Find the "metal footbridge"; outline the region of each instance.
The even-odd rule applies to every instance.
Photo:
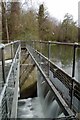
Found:
[[[25,84],[25,82],[34,69],[36,69],[36,76],[38,76],[34,79],[37,79],[37,96],[40,102],[44,116],[46,116],[43,118],[49,118],[55,120],[59,119],[60,120],[76,120],[80,119],[80,85],[79,81],[75,78],[75,67],[76,49],[80,49],[80,45],[76,43],[65,43],[46,41],[48,42],[42,41],[16,41],[3,45],[2,43],[0,46],[0,120],[7,120],[11,118],[19,118],[18,114],[19,110],[18,110],[20,98],[20,89],[23,84]],[[53,62],[50,58],[50,55],[52,51],[50,49],[51,45],[61,45],[65,46],[67,45],[73,48],[72,69],[72,75],[70,75]],[[43,49],[42,49],[46,44],[47,48],[46,46],[47,55],[44,55],[43,53]],[[27,59],[29,63],[25,64],[25,62]],[[23,71],[21,72],[20,72],[22,67],[24,67]],[[23,62],[21,62],[21,59],[23,59]],[[56,117],[55,114],[55,109],[56,111]],[[37,116],[33,117],[31,118],[37,118],[35,117]],[[25,72],[26,70],[27,72],[27,73]],[[19,78],[23,77],[22,78],[22,79]]]

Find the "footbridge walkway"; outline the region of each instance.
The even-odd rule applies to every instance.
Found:
[[[12,118],[19,118],[18,114],[20,114],[18,109],[19,105],[20,97],[20,89],[34,69],[35,67],[36,71],[36,76],[38,76],[34,79],[37,79],[37,98],[39,99],[41,108],[44,115],[43,119],[44,118],[48,118],[56,120],[56,119],[65,120],[75,120],[80,119],[80,89],[79,74],[77,78],[75,77],[76,63],[76,59],[77,49],[80,49],[80,45],[77,43],[65,43],[46,41],[16,41],[3,45],[2,43],[0,46],[0,120],[6,120]],[[52,52],[54,53],[55,52],[50,50],[52,45],[55,46],[55,45],[60,46],[60,45],[64,46],[68,46],[72,48],[73,53],[72,60],[72,75],[70,75],[52,61],[50,57]],[[19,72],[22,70],[20,70],[22,66],[25,66],[22,72],[23,73]],[[24,109],[25,115],[24,119],[29,117],[26,117],[27,111],[26,113]],[[25,64],[25,61],[29,58],[28,62],[29,63]],[[21,76],[23,76],[22,78],[24,79],[20,80]],[[37,116],[31,118],[35,118],[40,117],[40,116],[35,117]],[[77,66],[79,70],[79,63]],[[36,106],[37,105],[34,105],[34,110]],[[21,59],[23,59],[23,62],[21,62]],[[38,107],[37,111],[40,110]]]

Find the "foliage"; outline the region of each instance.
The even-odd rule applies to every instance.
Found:
[[[61,26],[62,34],[62,40],[65,42],[73,42],[77,41],[77,31],[76,22],[73,21],[73,16],[67,13],[64,17],[64,19]]]
[[[53,40],[54,26],[53,28],[54,24],[54,23],[50,17],[48,13],[47,15],[46,12],[44,8],[44,6],[42,3],[39,7],[38,18],[38,23],[39,35],[39,39],[44,40]]]
[[[27,11],[24,15],[24,12],[21,17],[21,36],[25,39],[31,40],[34,39],[38,39],[38,24],[36,15],[36,11],[33,9],[29,9],[31,10],[27,10]],[[23,21],[24,21],[24,22],[23,23]]]
[[[45,21],[44,12],[44,5],[42,3],[39,7],[38,20],[39,33],[39,39],[44,40],[45,30],[44,25]]]
[[[5,40],[3,41],[7,40],[7,36],[6,25],[6,14],[5,14],[6,12],[3,1],[1,5],[2,11],[2,40]]]
[[[11,40],[21,39],[22,40],[34,40],[32,39],[41,40],[50,40],[54,41],[69,42],[73,42],[77,41],[78,32],[76,24],[73,19],[73,16],[67,13],[66,15],[65,13],[64,20],[61,22],[57,20],[58,19],[53,18],[47,13],[46,12],[44,5],[45,4],[41,4],[38,11],[33,8],[35,7],[28,7],[28,2],[26,2],[27,4],[24,3],[23,5],[18,2],[8,2],[7,5],[7,12],[5,9],[2,3],[2,39],[8,40],[7,39],[6,22],[6,17],[8,22],[8,25],[7,23],[8,28],[9,38]],[[21,6],[26,5],[27,9],[27,10],[23,7]],[[5,13],[7,13],[6,15],[5,17]]]
[[[11,7],[10,8],[10,12],[8,12],[8,24],[9,32],[9,36],[10,40],[14,40],[17,39],[20,33],[20,3],[18,2],[11,2],[7,4]],[[11,5],[9,5],[9,4],[10,4]]]

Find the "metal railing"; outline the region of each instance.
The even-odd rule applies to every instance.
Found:
[[[26,48],[26,45],[27,44],[32,47],[29,48],[29,50],[32,49],[31,52],[34,57],[45,72],[46,70],[44,70],[44,66],[48,66],[46,68],[47,70],[47,75],[51,81],[55,86],[63,98],[72,110],[76,113],[80,113],[80,82],[77,82],[79,81],[75,79],[75,64],[76,52],[77,48],[80,48],[80,45],[77,43],[65,43],[46,41],[27,41],[25,45],[25,41],[24,43],[23,41],[22,44],[22,45],[24,49],[24,45]],[[72,76],[67,73],[62,69],[51,61],[50,58],[50,53],[53,51],[50,51],[50,47],[52,44],[55,45],[61,45],[65,46],[67,45],[71,47],[72,47],[73,52],[72,63]],[[47,53],[47,57],[46,58],[43,54],[42,48],[42,44],[45,44],[43,45],[47,44],[47,45],[46,49],[48,54]],[[53,76],[52,78],[50,77]],[[41,53],[42,51],[42,55]],[[58,86],[59,85],[61,86]]]
[[[72,63],[73,61],[72,70],[72,77],[75,77],[75,64],[76,52],[77,48],[80,48],[80,44],[76,43],[68,43],[60,42],[46,41],[39,41],[35,40],[37,41],[31,40],[33,41],[29,41],[25,42],[28,43],[28,44],[42,53],[44,51],[40,50],[43,48],[41,47],[45,47],[42,45],[47,45],[47,49],[46,47],[47,51],[47,55],[48,59],[50,59],[51,51],[52,53],[51,49],[51,45],[56,45],[61,46],[59,45],[64,46],[68,46],[72,47],[73,54],[72,59],[73,59]],[[37,48],[38,43],[39,45]],[[39,48],[39,46],[40,46],[40,47]],[[66,49],[66,51],[67,51],[67,50]],[[53,50],[53,52],[54,52],[54,51]]]
[[[18,94],[19,78],[19,70],[20,56],[21,46],[20,48],[20,43],[21,42],[17,41],[15,42],[14,42],[7,44],[1,46],[0,49],[0,60],[1,64],[0,66],[1,70],[0,68],[0,72],[2,75],[0,81],[1,82],[0,85],[0,120],[5,120],[9,118],[13,118],[17,117],[17,108]]]
[[[75,116],[66,103],[63,99],[60,94],[52,83],[44,72],[39,63],[41,61],[37,62],[39,61],[36,61],[35,57],[36,58],[35,54],[32,54],[35,52],[33,48],[32,50],[28,45],[27,48],[26,48],[31,57],[34,62],[35,65],[37,66],[38,70],[39,71],[41,76],[42,76],[43,80],[43,83],[45,80],[48,86],[49,86],[55,97],[62,109],[66,117],[68,116],[69,118],[69,116],[74,118],[74,116]]]
[[[1,76],[0,81],[0,120],[11,118],[16,118],[17,116],[17,107],[18,95],[19,77],[19,72],[20,56],[21,48],[26,48],[30,55],[32,59],[36,65],[41,75],[45,81],[46,81],[50,88],[53,92],[55,96],[55,97],[62,108],[64,112],[65,115],[69,117],[73,117],[75,120],[73,112],[75,112],[76,113],[80,112],[80,83],[74,78],[75,76],[75,65],[76,49],[80,47],[80,45],[72,43],[66,43],[54,42],[48,41],[50,42],[40,41],[22,41],[20,45],[20,41],[17,41],[15,42],[4,45],[3,44],[0,48],[0,78]],[[51,51],[50,48],[52,44],[61,45],[68,45],[73,47],[73,61],[72,72],[72,76],[69,75],[63,70],[58,66],[51,61],[50,58]],[[41,53],[43,53],[42,48],[42,44],[47,45],[47,57],[46,57]],[[67,91],[67,94],[64,94],[66,93],[65,91]],[[60,86],[56,85],[59,84],[60,84]],[[67,99],[67,95],[68,93],[68,97]],[[73,111],[72,113],[71,108]],[[62,90],[61,88],[62,86]],[[63,91],[64,89],[64,92]]]

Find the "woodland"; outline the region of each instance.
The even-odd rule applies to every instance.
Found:
[[[46,7],[45,4],[40,4],[36,9],[34,6],[30,5],[32,3],[28,2],[23,2],[25,3],[17,2],[11,2],[7,1],[9,2],[1,2],[0,5],[0,38],[4,44],[5,43],[10,42],[16,40],[39,40],[50,41],[67,42],[77,42],[78,40],[78,36],[79,30],[77,26],[77,22],[75,21],[74,20],[72,15],[68,13],[65,14],[63,21],[59,21],[57,18],[50,16],[49,12],[48,12]]]

